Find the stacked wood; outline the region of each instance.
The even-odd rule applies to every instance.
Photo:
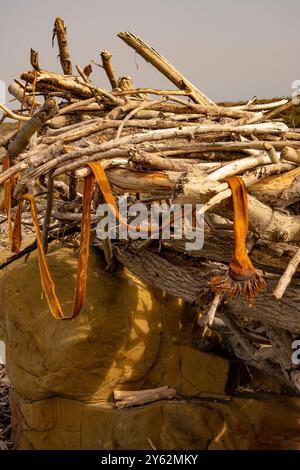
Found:
[[[94,233],[97,222],[96,209],[102,197],[98,190],[94,191],[91,218],[91,243],[103,249],[110,269],[115,269],[121,264],[131,270],[144,281],[197,306],[199,313],[198,323],[204,330],[215,329],[227,336],[235,355],[244,361],[278,378],[295,391],[300,392],[300,372],[292,361],[292,343],[300,332],[300,321],[298,317],[300,220],[299,214],[300,186],[300,134],[283,123],[279,115],[294,105],[288,99],[261,105],[251,101],[243,106],[219,106],[211,100],[161,55],[132,33],[122,32],[117,35],[174,84],[178,89],[136,88],[129,76],[116,76],[111,54],[105,50],[101,53],[102,65],[112,89],[108,90],[91,82],[92,64],[85,67],[72,65],[64,23],[59,17],[55,22],[54,33],[57,37],[63,75],[40,68],[37,52],[31,54],[32,69],[23,73],[8,89],[19,103],[14,111],[0,104],[5,117],[19,121],[19,130],[0,142],[9,164],[3,165],[0,181],[12,195],[11,211],[7,211],[7,217],[17,218],[17,201],[28,193],[35,198],[44,247],[58,239],[78,246],[81,228],[83,196],[81,181],[91,174],[90,162],[100,162],[116,199],[122,194],[130,194],[129,204],[138,200],[149,204],[167,201],[179,204],[203,204],[202,212],[205,220],[205,242],[202,250],[186,251],[185,239],[155,240],[98,240]],[[235,223],[231,200],[232,188],[227,179],[236,175],[248,191],[249,230],[246,248],[254,266],[266,285],[250,306],[242,294],[228,300],[221,290],[215,292],[210,279],[226,275],[234,247]],[[38,247],[36,242],[12,256],[1,268]],[[22,222],[31,223],[29,208],[25,206]],[[95,67],[94,76],[100,75]],[[7,218],[3,213],[1,223]]]

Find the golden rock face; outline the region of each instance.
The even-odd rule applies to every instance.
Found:
[[[37,257],[32,254],[26,264],[22,259],[0,273],[0,338],[6,341],[8,371],[14,390],[11,395],[14,440],[18,449],[149,449],[149,438],[158,449],[215,449],[300,448],[300,403],[299,399],[277,398],[261,400],[225,397],[230,363],[225,358],[199,351],[196,347],[200,334],[194,310],[179,300],[147,287],[125,270],[115,275],[107,272],[101,255],[92,252],[89,264],[87,297],[85,307],[79,317],[71,321],[57,321],[50,315],[46,301],[42,299]],[[48,256],[49,264],[55,280],[58,295],[66,315],[71,311],[76,273],[76,259],[70,249],[55,247]],[[176,389],[178,398],[171,401],[164,401],[120,411],[115,407],[112,393],[114,389],[135,390],[158,387],[166,384]]]

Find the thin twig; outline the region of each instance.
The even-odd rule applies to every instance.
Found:
[[[52,40],[52,44],[56,35],[58,43],[60,62],[65,75],[72,75],[72,66],[68,44],[67,31],[63,20],[58,16],[55,21],[53,32]]]
[[[122,131],[124,127],[133,116],[139,111],[148,108],[154,104],[158,104],[165,101],[167,99],[165,98],[158,100],[144,103],[139,106],[131,111],[123,120],[118,129],[116,135],[116,139],[119,139],[121,135]]]
[[[217,309],[220,303],[222,296],[220,293],[216,293],[212,303],[207,314],[207,323],[210,327],[212,325],[217,311]]]
[[[145,94],[164,95],[173,95],[186,96],[190,96],[191,92],[188,90],[161,90],[149,88],[135,88],[128,90],[117,91],[113,92],[114,96],[120,96],[140,94]]]

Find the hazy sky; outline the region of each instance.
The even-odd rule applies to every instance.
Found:
[[[115,35],[121,31],[130,31],[140,36],[167,58],[209,97],[216,101],[250,98],[254,95],[268,97],[291,95],[291,82],[300,78],[299,30],[300,0],[133,0],[0,0],[1,10],[0,49],[0,79],[8,83],[23,71],[30,69],[29,54],[30,47],[39,50],[41,67],[55,72],[60,70],[56,44],[52,50],[51,41],[53,23],[56,16],[62,16],[68,28],[72,62],[84,66],[92,59],[99,61],[99,51],[106,49],[113,53],[114,66],[118,76],[126,74],[133,77],[136,86],[171,87],[173,86]],[[92,78],[99,86],[109,86],[103,71],[95,66]]]

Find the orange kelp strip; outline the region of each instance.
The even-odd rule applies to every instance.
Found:
[[[22,238],[21,229],[21,221],[23,201],[27,200],[30,204],[32,218],[37,238],[39,267],[41,279],[42,288],[45,294],[51,313],[56,319],[63,320],[70,320],[76,317],[80,312],[85,302],[86,292],[87,267],[89,255],[90,227],[90,211],[95,179],[93,174],[85,178],[83,201],[83,206],[80,243],[79,257],[77,265],[77,280],[71,316],[64,316],[60,303],[55,292],[55,286],[53,281],[51,275],[44,251],[42,236],[39,226],[37,215],[37,210],[34,198],[31,194],[27,194],[23,195],[18,204],[12,238],[12,251],[17,254],[20,250]]]
[[[246,296],[250,304],[252,304],[257,294],[266,287],[265,282],[262,277],[255,269],[246,251],[246,242],[248,231],[248,208],[247,191],[243,179],[237,176],[234,176],[226,180],[231,188],[234,214],[234,240],[235,244],[233,257],[229,265],[228,272],[225,276],[217,276],[210,281],[214,291],[221,294],[230,299],[242,294]]]

